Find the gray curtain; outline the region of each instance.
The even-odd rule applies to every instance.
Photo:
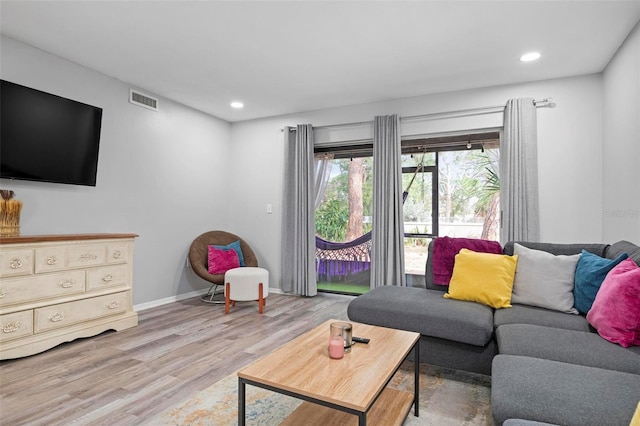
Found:
[[[315,296],[317,292],[317,287],[315,267],[315,199],[314,176],[313,131],[311,124],[297,126],[296,131],[292,131],[287,126],[284,130],[285,142],[285,165],[284,198],[282,249],[282,287],[283,291],[305,296]]]
[[[502,244],[511,241],[539,241],[539,213],[537,147],[537,126],[536,109],[533,98],[511,99],[506,104],[504,114],[504,130],[500,145],[500,189],[501,213],[501,228],[500,237]]]
[[[389,116],[375,116],[374,121],[373,160],[373,213],[372,236],[371,269],[371,288],[387,285],[407,286],[404,270],[404,229],[402,205],[402,186],[401,145],[399,129],[399,118],[396,114]]]

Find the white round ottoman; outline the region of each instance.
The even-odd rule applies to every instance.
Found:
[[[258,309],[260,314],[262,314],[265,306],[269,290],[269,275],[267,269],[256,267],[242,267],[229,270],[225,273],[225,313],[229,313],[230,306],[235,306],[235,301],[258,301]]]

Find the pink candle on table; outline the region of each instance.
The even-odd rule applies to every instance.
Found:
[[[335,359],[339,359],[343,358],[344,354],[344,339],[340,336],[331,336],[329,342],[329,354],[330,358]]]

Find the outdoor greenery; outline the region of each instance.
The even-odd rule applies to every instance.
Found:
[[[332,161],[334,169],[332,177],[328,183],[321,206],[316,211],[316,234],[324,239],[335,242],[345,242],[347,234],[347,226],[349,219],[349,185],[348,174],[350,159],[337,159]],[[372,157],[362,158],[364,162],[362,177],[362,194],[363,216],[370,219],[372,212],[372,194],[373,178],[372,171],[373,161]],[[371,230],[371,222],[365,220],[358,236],[362,235]]]
[[[438,191],[439,214],[441,222],[458,222],[462,223],[484,221],[483,235],[496,232],[498,196],[499,191],[498,160],[498,149],[477,150],[448,151],[438,153],[439,186]],[[347,226],[349,222],[349,203],[354,201],[354,195],[349,192],[349,181],[350,159],[337,159],[332,161],[334,168],[321,205],[316,212],[316,232],[321,238],[336,242],[344,242],[347,237]],[[416,174],[403,208],[405,222],[416,222],[422,224],[415,227],[419,232],[426,232],[431,224],[432,208],[432,177],[430,172]],[[372,198],[373,175],[372,170],[373,162],[371,157],[361,159],[363,163],[358,178],[362,180],[362,193],[355,196],[356,202],[361,202],[363,215],[362,228],[355,236],[361,235],[371,230]],[[403,167],[417,167],[422,163],[428,165],[435,165],[435,152],[424,155],[403,155]],[[403,176],[403,189],[407,188],[415,174],[406,172]],[[419,244],[411,238],[410,244]]]
[[[349,214],[348,204],[336,198],[332,198],[324,202],[321,207],[316,212],[316,233],[323,239],[336,242],[341,242],[345,239]]]

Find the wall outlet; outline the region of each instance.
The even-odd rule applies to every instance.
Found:
[[[268,203],[266,206],[266,213],[268,214],[272,214],[273,210],[272,212],[272,204]]]

